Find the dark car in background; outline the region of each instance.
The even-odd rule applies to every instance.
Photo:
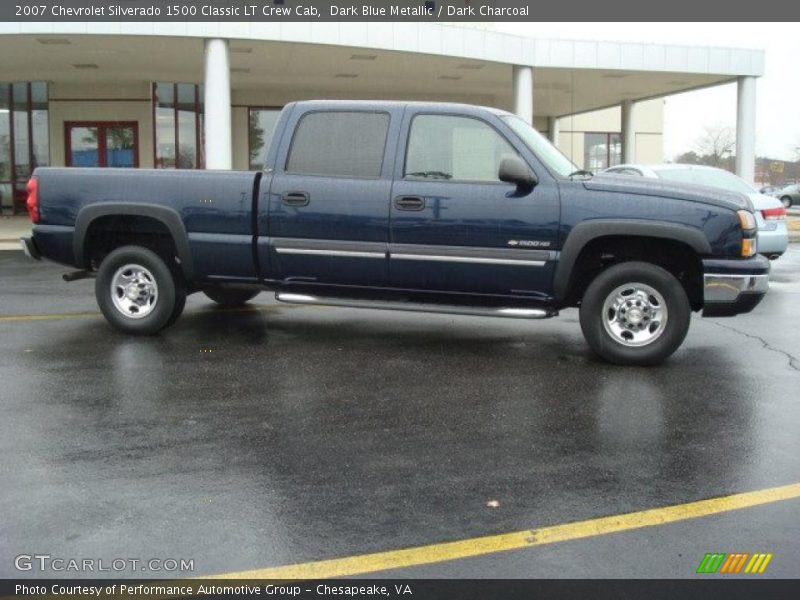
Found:
[[[797,183],[786,186],[770,194],[778,198],[783,204],[787,208],[800,204],[800,184]]]

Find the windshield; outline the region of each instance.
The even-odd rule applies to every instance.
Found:
[[[692,169],[688,168],[684,169],[676,168],[678,169],[671,169],[655,170],[659,177],[668,180],[702,185],[724,189],[730,191],[746,194],[754,193],[755,189],[750,186],[743,180],[730,172],[719,169]]]
[[[567,177],[572,173],[579,170],[573,163],[544,137],[530,125],[520,118],[513,115],[506,115],[501,117],[531,150],[550,170],[563,177]]]

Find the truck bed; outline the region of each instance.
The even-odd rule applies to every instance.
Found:
[[[184,236],[195,266],[194,277],[200,280],[258,280],[253,258],[253,218],[254,196],[261,173],[229,171],[73,168],[40,168],[35,172],[39,183],[40,223],[35,226],[36,240],[43,253],[64,264],[83,266],[80,254],[80,215],[83,210],[101,211],[124,205],[151,205],[174,212],[185,231]]]

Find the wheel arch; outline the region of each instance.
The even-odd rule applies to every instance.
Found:
[[[179,214],[172,208],[142,203],[114,202],[85,206],[80,210],[76,219],[73,243],[73,249],[75,264],[81,268],[89,268],[87,241],[93,225],[98,224],[99,220],[108,217],[137,217],[149,219],[158,223],[165,228],[173,242],[183,275],[187,281],[192,281],[193,269],[192,257],[187,232]]]
[[[567,300],[574,281],[574,272],[577,261],[588,244],[607,238],[652,239],[680,243],[691,249],[698,257],[710,255],[711,249],[709,241],[701,230],[677,224],[628,219],[603,220],[581,222],[570,231],[562,247],[554,275],[553,288],[556,301],[563,302]]]

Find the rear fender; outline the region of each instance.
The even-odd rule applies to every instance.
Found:
[[[81,209],[76,219],[73,243],[73,250],[76,265],[81,268],[88,268],[86,258],[85,245],[86,235],[92,223],[98,218],[108,216],[136,216],[149,217],[162,223],[169,231],[173,239],[184,276],[187,281],[191,281],[193,274],[193,265],[187,232],[179,214],[173,209],[166,207],[140,203],[116,202],[89,205]]]

